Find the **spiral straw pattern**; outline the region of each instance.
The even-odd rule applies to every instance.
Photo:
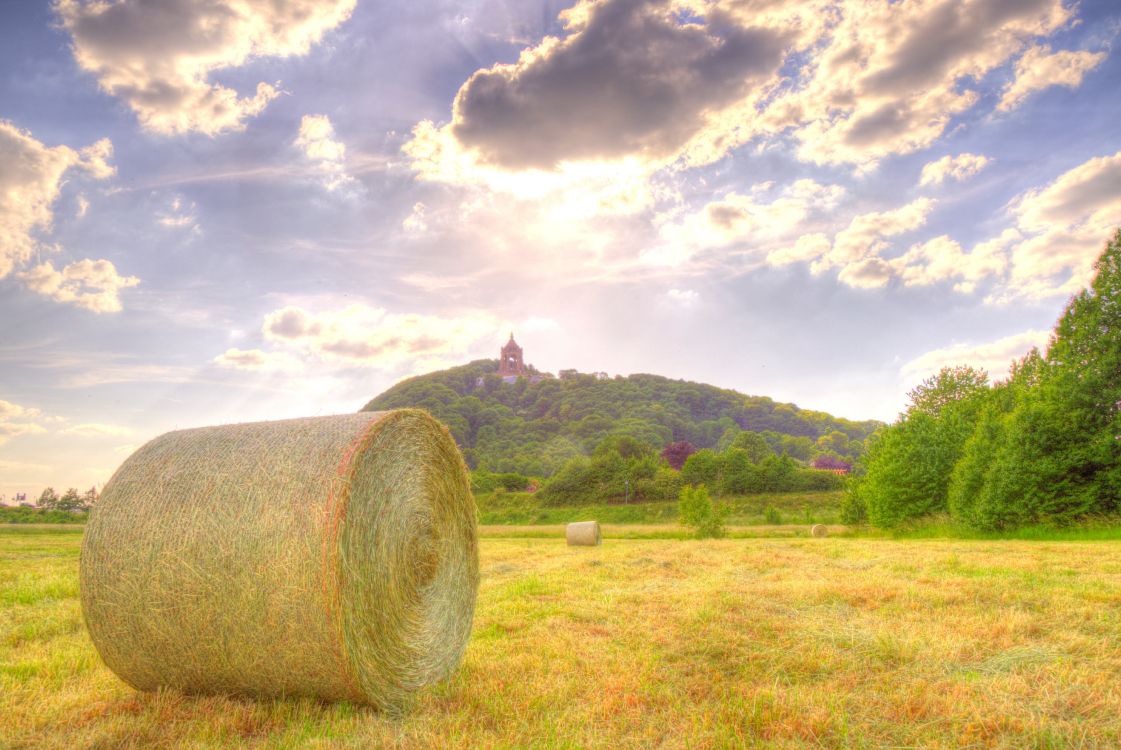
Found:
[[[479,579],[475,508],[462,458],[447,430],[422,410],[400,410],[193,429],[168,433],[139,448],[113,475],[88,523],[81,552],[80,579],[83,614],[93,642],[108,667],[134,688],[262,696],[298,695],[371,704],[389,710],[404,708],[418,689],[448,677],[460,661],[469,635]]]

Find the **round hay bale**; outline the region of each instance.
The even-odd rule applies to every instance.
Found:
[[[106,665],[127,683],[143,691],[166,687],[199,694],[294,695],[365,703],[392,710],[406,706],[414,691],[448,676],[459,663],[470,632],[478,584],[476,511],[461,455],[447,430],[423,411],[403,410],[201,428],[168,433],[141,447],[117,470],[88,521],[80,555],[81,606],[91,638]]]
[[[569,523],[566,528],[566,538],[568,546],[597,546],[601,544],[601,532],[599,523],[596,521],[586,521]]]
[[[811,529],[811,535],[816,538],[822,538],[827,536],[828,531],[826,526],[822,524],[814,524]]]

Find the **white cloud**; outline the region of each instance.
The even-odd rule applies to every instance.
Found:
[[[196,207],[194,203],[187,205],[181,196],[175,196],[170,202],[168,210],[158,215],[157,220],[160,225],[169,229],[184,229],[197,233],[199,229],[196,213]]]
[[[84,423],[68,427],[59,431],[59,434],[88,437],[122,436],[131,434],[131,430],[125,427],[114,425],[95,423]]]
[[[41,416],[41,412],[37,409],[24,407],[4,400],[0,400],[0,421],[6,421],[14,419],[33,419]]]
[[[0,422],[0,445],[15,437],[32,434],[43,434],[47,432],[42,426],[34,423],[20,423]]]
[[[88,211],[90,204],[84,195],[79,195],[76,201],[77,207],[75,214],[76,218],[84,218]]]
[[[85,259],[67,265],[59,272],[50,261],[38,265],[18,275],[30,290],[59,302],[71,304],[97,313],[118,312],[122,309],[119,293],[123,289],[137,286],[141,281],[136,277],[119,275],[113,263],[105,259],[97,260]]]
[[[394,369],[423,358],[459,359],[475,345],[491,338],[504,326],[487,313],[473,313],[452,317],[391,313],[384,309],[358,304],[339,309],[315,313],[298,306],[287,306],[266,315],[263,327],[265,338],[274,343],[336,364]]]
[[[828,253],[832,245],[830,239],[823,233],[813,233],[799,236],[792,245],[782,247],[769,253],[767,257],[768,264],[779,266],[797,262],[813,260]]]
[[[4,400],[0,400],[0,446],[15,437],[32,434],[43,434],[48,431],[36,421],[45,419],[38,409],[26,407]]]
[[[49,147],[38,141],[30,133],[0,119],[0,196],[5,196],[0,202],[0,279],[5,277],[44,249],[51,250],[35,235],[50,231],[54,219],[52,207],[59,195],[64,177],[73,167],[84,170],[96,179],[104,179],[114,174],[114,169],[107,161],[113,151],[109,140],[103,140],[78,151],[64,145]]]
[[[297,362],[294,358],[283,352],[268,352],[258,349],[245,349],[231,348],[214,359],[215,363],[225,368],[258,371],[282,370],[293,367]]]
[[[838,274],[838,280],[852,287],[862,289],[871,289],[885,287],[893,276],[893,270],[890,263],[881,258],[873,256],[860,259],[846,264]]]
[[[896,209],[862,214],[853,218],[848,227],[836,234],[829,252],[815,261],[811,267],[814,272],[819,273],[832,267],[845,267],[855,264],[859,266],[841,274],[842,280],[856,281],[855,286],[868,286],[871,279],[883,279],[883,264],[875,261],[882,251],[890,246],[888,239],[919,228],[925,224],[927,217],[935,205],[934,200],[927,198],[920,198]]]
[[[294,145],[301,150],[320,175],[322,183],[327,190],[332,191],[350,184],[354,180],[346,173],[345,160],[346,148],[344,144],[336,140],[334,129],[327,115],[303,115]]]
[[[852,0],[827,7],[839,17],[839,22],[829,28],[819,52],[807,64],[809,83],[775,99],[764,115],[773,130],[793,127],[801,158],[821,164],[852,163],[868,168],[887,155],[909,153],[928,146],[943,134],[952,117],[971,108],[979,99],[975,83],[1018,53],[1029,41],[1055,33],[1069,21],[1074,11],[1060,0],[935,0],[892,3]]]
[[[980,280],[990,276],[997,276],[1003,273],[1008,263],[1004,249],[1007,243],[1000,238],[975,246],[972,252],[967,253],[956,241],[944,234],[922,243],[914,245],[903,255],[891,261],[891,265],[906,286],[916,286],[929,285],[947,280],[956,279],[955,290],[964,293],[972,292]]]
[[[901,369],[901,375],[906,382],[916,383],[946,367],[968,365],[986,370],[995,381],[1007,376],[1011,365],[1034,347],[1045,348],[1049,340],[1050,331],[1033,329],[994,341],[975,344],[956,344],[930,351],[904,364]]]
[[[956,156],[946,155],[935,161],[927,163],[922,170],[920,180],[920,186],[935,185],[940,184],[949,178],[960,182],[980,172],[991,161],[986,156],[969,153],[963,153]]]
[[[790,244],[803,229],[811,216],[819,216],[835,207],[846,192],[839,185],[824,185],[809,179],[800,179],[776,192],[772,183],[756,185],[749,194],[730,192],[721,199],[708,204],[698,211],[679,217],[670,216],[658,217],[661,246],[646,251],[646,262],[662,265],[680,265],[702,250],[737,245],[768,253],[768,259],[775,263],[789,262]],[[767,193],[774,193],[768,200]]]
[[[73,53],[80,68],[94,74],[103,90],[124,100],[135,111],[143,128],[166,135],[194,131],[211,134],[243,128],[245,120],[260,113],[279,93],[274,85],[262,82],[249,97],[213,80],[213,74],[243,65],[254,58],[303,56],[329,31],[349,19],[356,0],[210,0],[198,3],[193,0],[112,0],[93,2],[82,0],[57,0],[55,8],[62,25],[71,36]]]
[[[416,233],[422,233],[426,231],[428,227],[425,217],[427,207],[421,202],[415,203],[409,216],[402,222],[402,226],[406,231]]]
[[[1001,111],[1008,111],[1018,106],[1033,92],[1058,85],[1074,88],[1080,86],[1085,74],[1099,65],[1107,56],[1106,52],[1064,51],[1052,52],[1047,45],[1036,45],[1029,48],[1015,64],[1015,77],[1006,87],[998,107]]]
[[[1069,170],[1043,188],[1029,191],[1016,199],[1011,206],[1021,240],[1010,244],[1011,270],[1007,289],[992,299],[999,302],[1017,297],[1038,298],[1075,293],[1091,280],[1094,263],[1113,230],[1121,225],[1121,150],[1113,155],[1093,158]]]

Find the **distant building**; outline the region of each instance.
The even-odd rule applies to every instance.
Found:
[[[501,348],[498,375],[506,382],[514,382],[518,377],[527,375],[523,357],[523,349],[515,342],[512,331],[508,342]]]
[[[515,342],[512,331],[509,339],[500,351],[499,366],[497,374],[501,381],[507,384],[513,384],[520,378],[526,378],[529,383],[537,383],[544,379],[554,377],[548,373],[541,373],[531,366],[525,365],[523,349]],[[480,376],[476,382],[476,387],[481,388],[486,380]]]

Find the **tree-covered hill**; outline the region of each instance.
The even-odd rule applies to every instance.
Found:
[[[831,454],[850,462],[862,453],[864,440],[882,424],[876,421],[853,422],[824,413],[712,386],[646,374],[609,378],[563,370],[561,378],[534,372],[537,383],[523,377],[510,384],[497,377],[498,360],[478,360],[461,366],[404,380],[370,401],[363,411],[411,407],[424,408],[448,425],[472,469],[549,477],[573,457],[590,454],[607,435],[629,435],[659,450],[673,441],[687,441],[697,448],[726,448],[740,431],[761,432],[776,453],[786,452],[794,459],[808,461],[821,454]]]

